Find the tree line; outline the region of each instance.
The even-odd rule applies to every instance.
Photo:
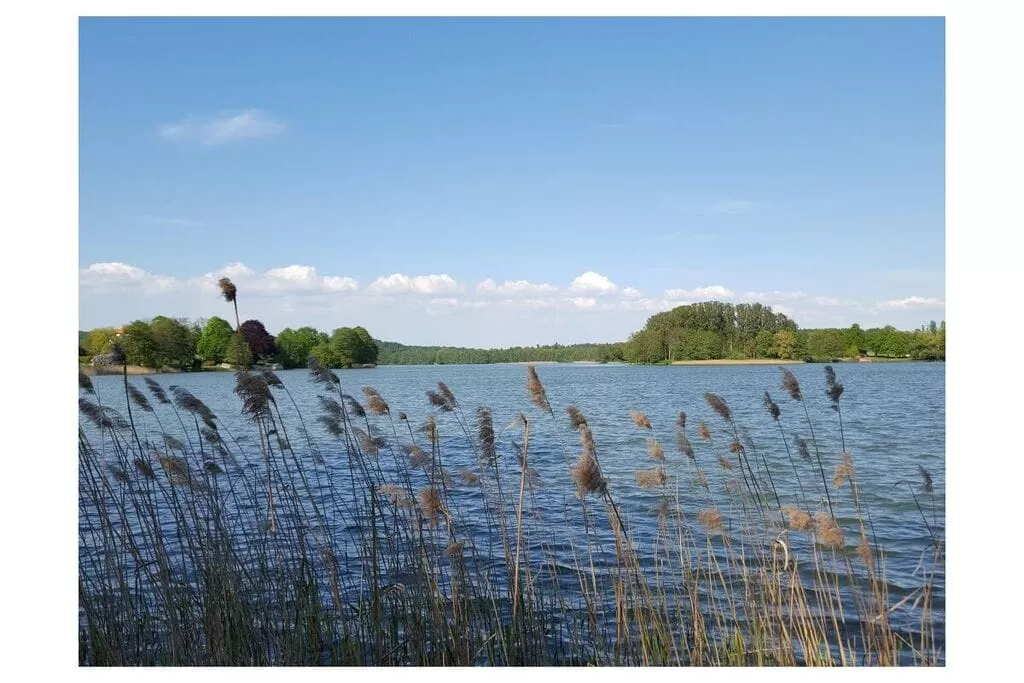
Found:
[[[234,367],[248,368],[277,362],[286,368],[305,367],[311,354],[326,367],[341,368],[377,363],[378,350],[376,343],[364,327],[341,327],[328,334],[309,327],[283,329],[276,337],[268,333],[262,322],[253,319],[242,322],[236,331],[227,320],[216,316],[198,321],[157,316],[151,320],[137,320],[119,329],[111,327],[98,328],[80,333],[80,360],[85,361],[111,354],[115,344],[119,344],[128,364],[146,367],[194,370],[227,363]]]
[[[929,360],[945,360],[945,322],[938,324],[933,321],[919,330],[901,331],[892,326],[864,330],[856,323],[847,328],[799,329],[794,321],[762,304],[732,304],[712,301],[682,306],[650,316],[644,328],[632,334],[624,346],[624,358],[629,363],[655,363],[671,361],[719,359],[795,359],[811,361],[830,361],[867,356]]]
[[[119,343],[129,364],[155,368],[199,369],[224,363],[245,368],[258,364],[278,363],[287,368],[304,368],[310,355],[326,367],[343,368],[362,365],[475,364],[519,362],[600,362],[659,363],[681,360],[736,359],[786,359],[829,361],[866,356],[936,360],[945,360],[945,322],[928,324],[917,330],[901,331],[891,326],[863,329],[856,323],[847,328],[800,329],[794,321],[763,304],[734,304],[712,301],[682,306],[650,316],[643,328],[632,334],[626,342],[525,346],[491,349],[438,346],[418,346],[375,340],[364,327],[339,327],[329,334],[308,326],[284,329],[276,336],[270,335],[259,320],[238,321],[235,292],[229,289],[224,298],[236,305],[236,327],[219,317],[196,321],[158,316],[150,320],[137,320],[121,328],[99,328],[80,333],[79,354],[83,362],[108,353]]]

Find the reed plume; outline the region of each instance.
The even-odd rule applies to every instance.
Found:
[[[531,401],[543,411],[553,416],[551,407],[546,396],[545,390],[533,365],[527,365],[528,382],[527,386]]]
[[[452,411],[460,406],[454,394],[445,382],[439,381],[437,385],[440,393],[451,407]]]
[[[150,464],[140,457],[133,458],[133,464],[138,472],[148,479],[154,479],[155,475],[154,471]]]
[[[637,470],[635,473],[636,479],[640,487],[648,489],[662,487],[668,482],[668,476],[662,467],[653,469]]]
[[[363,406],[352,396],[348,394],[343,394],[343,399],[348,405],[350,414],[355,417],[360,418],[365,418],[366,412]]]
[[[431,390],[427,390],[428,401],[435,407],[446,412],[451,412],[453,408],[446,398],[437,392]]]
[[[721,532],[723,529],[723,522],[721,514],[717,509],[711,508],[702,511],[697,515],[698,520],[705,528],[709,532]]]
[[[827,547],[834,548],[839,548],[844,547],[844,536],[842,531],[833,517],[823,511],[819,511],[815,516],[815,534],[819,542]]]
[[[792,372],[784,368],[780,368],[782,375],[782,387],[790,396],[793,400],[802,401],[802,394],[799,382]]]
[[[332,371],[324,366],[317,360],[315,356],[310,355],[307,359],[307,368],[309,369],[311,378],[315,383],[322,384],[327,384],[340,385],[340,381],[337,375]]]
[[[216,417],[212,411],[199,399],[186,389],[177,385],[171,385],[169,388],[175,398],[175,402],[178,407],[198,417],[208,426],[212,429],[218,429],[215,422]]]
[[[318,422],[324,426],[328,433],[335,437],[339,437],[343,436],[344,432],[340,419],[330,415],[321,415],[316,418]]]
[[[732,470],[734,465],[721,455],[718,455],[718,461],[721,467],[727,470]]]
[[[107,416],[100,407],[83,398],[79,398],[79,411],[90,421],[98,427],[105,428],[114,428],[114,423]]]
[[[687,423],[687,416],[685,412],[680,412],[678,417],[676,421],[676,425],[684,431]]]
[[[406,413],[402,411],[399,411],[397,415],[399,420],[402,421],[408,421],[408,417]]]
[[[705,422],[703,420],[698,423],[698,434],[700,438],[706,441],[710,441],[711,437],[710,431]]]
[[[284,387],[283,383],[277,374],[271,370],[268,369],[264,369],[260,371],[259,375],[268,386],[273,387]]]
[[[411,508],[412,502],[404,489],[398,485],[389,483],[380,486],[378,490],[383,496],[391,500],[398,508],[406,509]]]
[[[660,462],[665,462],[665,457],[663,448],[655,438],[649,437],[647,440],[647,448],[650,459]]]
[[[431,462],[431,457],[421,447],[414,445],[410,445],[403,448],[409,457],[411,466],[415,468],[425,468],[429,466]]]
[[[231,303],[235,303],[237,296],[237,288],[229,278],[223,277],[218,282],[218,286],[225,301]]]
[[[730,443],[728,448],[730,452],[738,456],[744,454],[746,450],[745,446],[737,439],[733,439]]]
[[[781,412],[779,407],[773,400],[769,392],[765,391],[763,402],[767,411],[774,421],[778,422],[780,417]]]
[[[92,381],[85,373],[79,370],[78,377],[79,375],[79,388],[85,391],[90,394],[94,394],[95,393]]]
[[[790,529],[797,531],[810,531],[813,527],[813,521],[811,516],[806,512],[794,506],[787,506],[781,509],[788,520],[788,525]]]
[[[172,435],[163,432],[161,435],[166,448],[170,450],[184,451],[184,444],[178,439]]]
[[[240,329],[240,325],[237,302],[237,287],[228,277],[223,277],[217,282],[222,296],[226,302],[233,304],[236,320],[236,331]]]
[[[478,436],[481,446],[483,456],[487,463],[493,465],[496,461],[495,433],[493,425],[491,409],[483,406],[477,409],[478,427]]]
[[[422,515],[428,522],[435,525],[438,523],[443,507],[442,501],[435,488],[427,486],[420,489],[418,496],[419,507]]]
[[[343,408],[334,398],[324,395],[318,395],[318,399],[323,409],[332,417],[339,420],[343,418]]]
[[[436,443],[438,439],[438,434],[436,422],[432,415],[428,415],[425,420],[424,423],[420,430],[427,436],[431,443]]]
[[[461,478],[464,483],[471,486],[478,486],[480,483],[480,479],[478,475],[467,468],[462,467],[458,469]]]
[[[236,372],[236,386],[234,392],[243,402],[242,412],[253,422],[270,420],[272,413],[271,407],[276,405],[276,401],[266,381],[256,373],[245,371]]]
[[[366,408],[372,413],[379,416],[389,414],[390,410],[387,403],[378,391],[372,387],[364,386],[362,390],[367,399],[367,403]]]
[[[848,453],[843,453],[841,462],[835,468],[833,480],[833,485],[840,488],[849,480],[854,476],[854,469],[852,459]]]
[[[931,473],[921,465],[917,465],[922,478],[923,486],[925,492],[930,494],[933,493],[933,482]]]
[[[629,416],[636,427],[642,429],[652,430],[652,425],[646,414],[640,411],[630,411]]]
[[[830,364],[825,367],[826,382],[827,388],[826,393],[832,404],[833,410],[838,410],[838,403],[840,398],[844,391],[844,386],[836,381],[836,373]]]
[[[567,411],[573,429],[577,429],[582,425],[588,425],[587,420],[580,410],[574,406],[568,406]]]
[[[688,438],[681,429],[676,432],[676,443],[678,451],[691,459],[695,459],[694,450]]]
[[[726,402],[716,394],[712,393],[705,393],[705,399],[709,406],[721,417],[728,422],[732,421],[731,411]]]
[[[150,392],[154,397],[158,403],[166,405],[170,404],[171,402],[163,388],[157,381],[149,377],[143,377],[144,380]]]
[[[577,486],[577,495],[581,498],[590,493],[597,493],[603,495],[607,490],[607,483],[603,477],[598,462],[590,450],[585,449],[571,471],[572,476]]]
[[[147,398],[139,389],[130,383],[125,386],[131,401],[139,408],[145,412],[154,412],[154,410]]]

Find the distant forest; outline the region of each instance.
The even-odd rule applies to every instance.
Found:
[[[247,320],[236,329],[219,317],[193,321],[158,316],[148,321],[137,320],[119,329],[103,328],[79,332],[79,354],[82,364],[109,353],[117,342],[130,365],[195,369],[225,363],[239,367],[278,362],[285,368],[304,367],[310,354],[327,366],[340,368],[358,365],[478,364],[512,362],[620,362],[650,364],[674,361],[721,359],[793,359],[824,362],[866,356],[897,359],[945,360],[945,322],[931,322],[914,331],[900,331],[891,326],[863,330],[857,323],[848,328],[802,329],[786,316],[760,304],[734,304],[712,301],[677,307],[651,316],[644,327],[624,342],[481,349],[443,346],[413,346],[375,339],[362,327],[339,327],[329,334],[310,327],[283,330],[274,338],[258,320]]]
[[[621,343],[556,345],[491,349],[436,346],[409,346],[394,342],[378,342],[378,364],[459,364],[540,361],[571,362],[577,361],[641,363],[649,364],[673,361],[722,359],[792,359],[827,362],[862,356],[940,360],[945,359],[945,323],[932,322],[918,330],[901,331],[891,326],[864,330],[857,323],[848,328],[800,329],[794,321],[762,304],[733,304],[713,301],[682,306],[651,316],[644,327]]]

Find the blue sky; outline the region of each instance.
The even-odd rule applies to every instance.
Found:
[[[362,323],[378,339],[483,346],[624,339],[654,312],[698,300],[761,301],[792,316],[803,327],[892,324],[907,329],[944,317],[944,25],[941,19],[766,19],[412,20],[324,19],[87,19],[80,23],[80,329],[163,315],[197,318],[230,313],[212,285],[224,273],[237,281],[242,318],[260,318],[272,332],[308,323],[325,330]]]

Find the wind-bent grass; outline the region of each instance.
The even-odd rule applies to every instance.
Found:
[[[678,456],[667,456],[646,414],[630,413],[648,445],[633,477],[617,480],[602,467],[599,441],[580,409],[568,407],[565,422],[558,417],[534,367],[527,369],[526,393],[543,415],[497,426],[488,407],[475,409],[475,429],[447,384],[427,393],[434,412],[419,430],[400,412],[401,431],[384,396],[367,386],[365,406],[343,390],[337,375],[311,360],[310,379],[322,388],[320,416],[304,416],[278,377],[271,372],[239,372],[235,391],[250,429],[236,435],[199,399],[184,389],[145,380],[153,400],[123,378],[128,420],[101,402],[90,379],[80,375],[79,504],[80,664],[89,665],[931,665],[945,662],[932,597],[944,588],[943,548],[933,504],[930,521],[912,485],[909,490],[935,548],[921,561],[920,584],[898,599],[891,598],[883,549],[877,544],[842,431],[831,488],[825,474],[826,444],[795,440],[800,458],[794,458],[779,421],[780,408],[765,394],[768,417],[777,423],[789,466],[773,471],[767,457],[749,441],[724,399],[709,393],[706,402],[727,424],[736,465],[716,446],[707,424],[699,423],[700,441],[688,440],[684,412],[674,426]],[[564,467],[542,474],[536,471],[538,430],[555,429]],[[809,432],[815,434],[797,378],[785,372],[782,387],[802,405]],[[801,476],[822,480],[824,499],[818,506],[806,497]],[[828,396],[839,418],[842,387],[827,368]],[[642,491],[655,508],[627,504],[623,491]],[[576,430],[581,450],[573,458],[562,434]],[[300,442],[291,443],[285,421],[298,419]],[[925,494],[932,495],[931,474],[922,470]],[[777,485],[792,475],[792,498]]]

